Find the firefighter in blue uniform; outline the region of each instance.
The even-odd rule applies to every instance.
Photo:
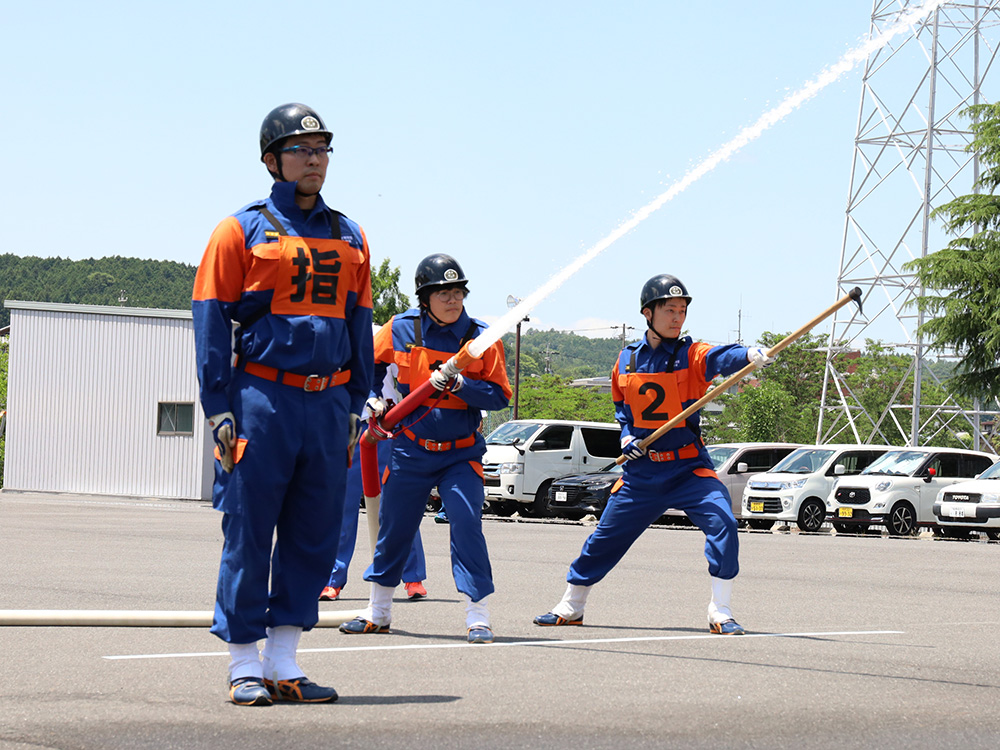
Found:
[[[772,361],[763,350],[736,345],[712,346],[681,335],[691,297],[685,287],[676,277],[664,274],[649,279],[640,293],[641,309],[648,329],[643,339],[624,348],[612,370],[612,392],[617,419],[622,429],[622,452],[628,460],[594,533],[587,539],[578,558],[571,565],[567,577],[568,585],[562,600],[551,611],[534,619],[538,626],[582,625],[585,604],[591,588],[608,574],[647,527],[671,508],[683,511],[706,536],[705,553],[711,578],[712,597],[708,609],[709,631],[714,634],[737,635],[745,633],[730,611],[733,580],[739,572],[737,526],[727,488],[719,481],[700,435],[698,412],[642,449],[637,443],[704,395],[715,376],[735,374],[750,361],[760,368]]]
[[[336,562],[327,585],[320,594],[320,601],[334,601],[339,599],[341,591],[346,584],[350,564],[355,550],[359,520],[360,500],[363,494],[360,449],[358,444],[351,466],[348,470],[344,513]],[[426,576],[426,567],[421,537],[418,530],[403,570],[404,586],[408,599],[416,601],[424,598],[428,595],[423,583]],[[396,403],[401,400],[396,385],[397,368],[393,364],[382,381],[382,392],[384,397]],[[388,464],[393,443],[389,440],[381,440],[377,446],[378,474],[381,479]],[[360,416],[366,421],[371,417],[367,405]],[[373,330],[376,334],[381,326],[373,325]]]
[[[230,645],[230,700],[239,705],[270,705],[274,699],[326,703],[337,699],[336,690],[309,681],[295,661],[300,635],[318,622],[318,598],[336,557],[343,506],[347,462],[357,440],[359,417],[372,382],[372,310],[369,251],[361,226],[326,206],[319,192],[326,178],[332,135],[316,112],[302,104],[286,104],[268,114],[260,130],[261,158],[275,181],[269,198],[250,204],[222,221],[213,232],[196,276],[192,305],[201,402],[213,433],[217,456],[213,506],[223,512],[224,541],[212,632]],[[237,324],[233,362],[233,323]]]
[[[378,384],[392,362],[399,367],[399,387],[403,396],[429,379],[437,392],[396,426],[388,475],[383,487],[380,530],[373,562],[364,575],[371,584],[370,603],[362,616],[341,625],[340,631],[351,634],[389,632],[392,596],[400,580],[406,556],[422,518],[428,494],[436,485],[450,523],[452,569],[456,585],[465,602],[467,636],[470,643],[492,643],[487,597],[495,590],[481,518],[484,495],[482,460],[486,444],[479,430],[482,411],[507,408],[512,391],[507,380],[503,347],[499,340],[452,381],[438,368],[487,326],[465,313],[464,300],[468,292],[467,280],[456,259],[441,253],[422,259],[414,276],[419,307],[393,317],[375,337],[375,394],[368,404],[376,421],[386,409]]]

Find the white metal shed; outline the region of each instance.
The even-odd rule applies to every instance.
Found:
[[[199,404],[192,316],[189,311],[13,301],[4,301],[11,313],[4,483],[4,491],[34,491],[152,498],[210,499],[213,476],[212,442]]]

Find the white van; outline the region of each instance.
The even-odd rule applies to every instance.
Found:
[[[984,452],[959,449],[930,447],[894,448],[874,462],[859,476],[841,480],[828,500],[830,518],[838,531],[865,530],[872,524],[885,525],[890,535],[905,536],[914,534],[920,526],[937,527],[933,506],[940,490],[964,480],[970,480],[985,471],[997,458]]]
[[[742,495],[742,514],[751,528],[770,529],[776,521],[795,522],[800,530],[810,532],[819,531],[826,519],[828,497],[833,490],[839,477],[856,475],[893,447],[850,444],[831,444],[802,447],[791,453],[769,471],[750,478]]]
[[[485,492],[492,511],[502,515],[511,515],[516,509],[522,516],[539,517],[547,515],[547,493],[553,479],[565,475],[596,471],[621,455],[620,442],[620,426],[616,423],[538,419],[509,421],[492,431],[486,438],[486,453],[483,460]]]
[[[1000,539],[1000,462],[999,460],[975,479],[967,482],[960,482],[939,490],[931,511],[939,522],[939,531],[942,536],[954,538],[968,538],[973,531],[983,531],[991,541]]]
[[[744,488],[748,480],[755,474],[768,470],[801,445],[788,443],[758,443],[724,443],[707,445],[706,449],[712,461],[719,479],[726,486],[730,496],[734,515],[738,520],[741,516],[741,505]],[[682,511],[672,509],[663,514],[667,517],[686,516]]]

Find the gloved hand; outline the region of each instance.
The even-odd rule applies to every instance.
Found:
[[[368,432],[377,440],[391,439],[393,436],[389,431],[382,427],[381,423],[376,419],[369,420]]]
[[[640,447],[634,437],[629,436],[622,439],[621,447],[622,453],[628,460],[642,458],[647,452],[647,448]]]
[[[774,357],[770,357],[765,349],[759,348],[750,348],[747,352],[747,356],[748,362],[752,363],[756,368],[761,368],[771,364],[776,361]]]
[[[451,392],[456,392],[462,388],[464,384],[464,377],[459,373],[450,378],[447,374],[443,366],[432,373],[429,378],[434,388],[439,391],[444,390],[449,381],[453,381],[451,389]]]
[[[236,432],[234,415],[230,412],[224,412],[208,418],[208,424],[212,432],[214,441],[220,455],[220,462],[223,469],[226,473],[232,473],[235,463],[233,453],[236,443]]]
[[[369,412],[370,418],[377,419],[383,416],[383,415],[388,409],[388,402],[384,399],[377,397],[371,397],[366,402],[366,407]]]
[[[349,464],[353,458],[354,452],[361,434],[360,426],[361,422],[361,418],[356,414],[349,414],[348,433],[348,440],[347,447]]]

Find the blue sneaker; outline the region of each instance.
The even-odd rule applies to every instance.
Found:
[[[532,623],[542,626],[547,626],[582,625],[583,621],[583,614],[569,618],[565,618],[550,612],[549,613],[535,617]]]
[[[339,697],[335,689],[318,685],[303,676],[296,679],[271,681],[266,679],[263,681],[271,697],[275,700],[310,703],[331,703],[336,701]]]
[[[710,633],[722,635],[744,635],[746,630],[733,619],[729,619],[722,623],[709,623],[710,627]]]
[[[378,625],[361,617],[356,617],[355,619],[341,624],[339,627],[340,632],[347,634],[390,633],[390,624]]]
[[[244,677],[231,681],[230,686],[230,699],[235,705],[252,706],[270,706],[273,702],[269,691],[262,679],[255,677]]]
[[[494,642],[494,633],[488,626],[479,625],[468,629],[468,640],[470,644],[488,644]]]
[[[449,522],[444,508],[436,514],[434,519],[435,523],[444,524],[448,524]]]

